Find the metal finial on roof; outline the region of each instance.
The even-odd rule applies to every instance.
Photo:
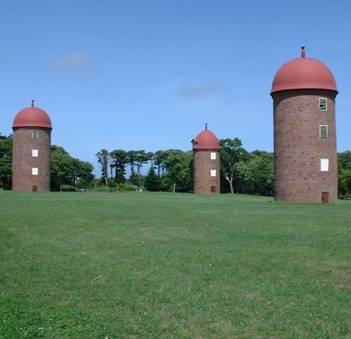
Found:
[[[34,99],[32,99],[31,106],[32,107],[34,107]]]
[[[301,57],[304,58],[305,56],[305,46],[301,46]]]
[[[205,124],[205,130],[209,129],[208,128],[208,126],[206,122]]]

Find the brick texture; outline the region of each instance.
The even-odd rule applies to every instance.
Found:
[[[31,192],[36,190],[39,192],[46,192],[50,191],[50,156],[51,134],[51,130],[43,128],[19,128],[14,129],[13,140],[13,152],[12,171],[13,191],[22,192]],[[39,139],[32,139],[32,131],[38,131],[39,135]],[[38,149],[38,157],[32,157],[32,149]],[[32,175],[32,168],[38,168],[38,175]]]
[[[220,154],[218,151],[210,151],[194,150],[194,194],[211,194],[220,193]],[[210,156],[212,152],[216,152],[216,160],[211,160]],[[216,176],[212,177],[210,173],[211,170],[216,170]]]
[[[273,94],[274,108],[274,140],[275,162],[275,200],[290,202],[322,202],[322,192],[327,192],[329,196],[329,202],[335,202],[337,198],[337,161],[335,115],[335,92],[323,90],[298,90],[277,93]],[[320,158],[329,158],[329,172],[320,171]],[[328,139],[320,139],[319,130],[320,125],[328,125]],[[320,111],[319,102],[320,97],[327,97],[327,112]]]

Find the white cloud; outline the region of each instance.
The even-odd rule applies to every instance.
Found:
[[[84,80],[90,80],[96,78],[98,73],[93,59],[89,53],[84,51],[76,51],[61,55],[51,59],[49,62],[49,67],[52,71],[64,73],[72,74]]]
[[[226,88],[225,87],[222,83],[215,81],[210,81],[205,83],[199,84],[185,84],[181,86],[178,90],[178,94],[183,97],[190,98],[208,97],[211,96],[225,93],[226,92]]]
[[[91,57],[90,56],[87,52],[81,51],[76,51],[78,52],[73,52],[69,53],[53,58],[50,62],[50,66],[52,69],[59,70],[74,70],[83,66],[87,65],[90,61]]]

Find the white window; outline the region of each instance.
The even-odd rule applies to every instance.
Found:
[[[32,168],[32,175],[34,176],[38,175],[38,168]]]
[[[216,152],[211,152],[210,155],[210,159],[212,160],[216,160]]]
[[[210,173],[211,177],[216,177],[216,170],[211,170]]]
[[[327,139],[328,137],[328,125],[320,125],[320,127],[319,134],[320,138]]]
[[[320,159],[320,170],[324,172],[330,171],[329,170],[329,159],[327,158],[324,158]]]
[[[32,157],[38,157],[38,149],[32,149]]]
[[[39,139],[39,131],[32,131],[32,139]]]
[[[319,105],[320,111],[327,111],[327,98],[319,98]]]

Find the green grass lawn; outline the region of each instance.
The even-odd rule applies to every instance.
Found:
[[[275,203],[269,198],[234,195],[225,195],[205,197],[186,194],[148,193],[73,193],[17,194],[0,190],[0,338],[116,338],[125,337],[154,338],[277,337],[334,338],[351,337],[351,202],[343,201],[328,205],[292,205]]]

